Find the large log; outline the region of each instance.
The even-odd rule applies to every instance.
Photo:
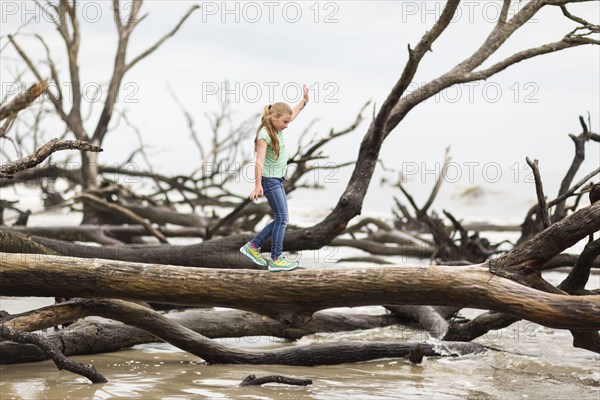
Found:
[[[487,264],[468,266],[398,266],[371,268],[336,268],[300,270],[289,273],[272,273],[264,271],[211,269],[134,263],[95,259],[83,259],[45,255],[0,253],[0,287],[2,296],[29,296],[104,297],[164,303],[227,307],[252,311],[295,324],[307,320],[315,311],[328,308],[369,305],[447,305],[495,310],[555,328],[591,330],[600,330],[600,299],[596,296],[572,296],[542,292],[490,273]]]
[[[316,312],[312,320],[302,327],[289,327],[270,318],[247,312],[235,310],[197,309],[171,313],[164,315],[174,322],[210,338],[237,337],[249,337],[241,340],[253,341],[252,337],[267,336],[291,339],[297,339],[305,335],[318,332],[338,332],[387,326],[400,323],[400,318],[390,315],[357,315],[323,312]],[[88,317],[71,324],[67,330],[61,329],[47,335],[48,340],[60,346],[66,356],[101,353],[116,351],[139,344],[155,342],[160,339],[150,333],[138,328],[108,319],[93,317]],[[93,314],[93,310],[85,307],[85,303],[80,300],[70,302],[48,307],[14,316],[2,323],[8,326],[21,328],[27,331],[41,329],[63,323],[84,316]],[[47,355],[36,346],[19,344],[8,341],[0,342],[0,364],[8,364],[47,360]]]
[[[298,339],[306,335],[318,332],[333,332],[369,329],[405,323],[405,320],[397,316],[388,314],[378,315],[366,315],[328,312],[324,311],[316,312],[311,320],[301,327],[291,327],[270,318],[246,311],[215,309],[189,309],[165,314],[167,318],[194,331],[211,338],[254,336],[273,336],[289,339]],[[14,329],[29,332],[45,329],[94,315],[93,301],[85,299],[72,299],[72,300],[0,319],[0,323],[9,326]],[[131,331],[125,332],[116,332],[116,335],[137,336]],[[104,329],[122,330],[122,327],[115,327],[109,323]],[[140,343],[144,343],[150,340],[146,337],[142,337]],[[70,331],[76,330],[72,324]],[[124,340],[114,340],[119,343]]]
[[[209,363],[274,364],[291,365],[321,365],[372,360],[387,357],[403,357],[408,355],[417,347],[421,348],[427,356],[443,356],[448,351],[461,354],[485,351],[483,346],[470,343],[440,343],[438,344],[377,342],[343,342],[317,343],[301,346],[293,346],[270,350],[246,350],[220,343],[185,327],[148,308],[132,303],[119,300],[85,300],[86,308],[93,314],[120,321],[128,325],[137,327],[179,348],[198,356]]]

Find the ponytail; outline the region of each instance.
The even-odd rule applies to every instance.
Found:
[[[277,136],[277,132],[272,122],[270,117],[274,115],[279,116],[285,114],[293,114],[291,109],[286,103],[278,102],[277,103],[271,104],[264,106],[263,110],[263,114],[261,118],[261,122],[257,130],[254,143],[255,143],[255,152],[257,146],[258,134],[263,127],[266,128],[268,134],[270,138],[270,145],[273,149],[278,159],[280,151],[280,147],[279,140]]]

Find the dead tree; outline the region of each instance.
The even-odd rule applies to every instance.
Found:
[[[170,312],[164,315],[174,322],[210,338],[270,336],[293,340],[319,332],[327,332],[333,337],[336,332],[368,329],[407,323],[398,317],[387,314],[381,315],[360,315],[325,312],[316,312],[311,320],[303,326],[295,327],[283,324],[276,320],[254,313],[236,310],[188,309],[184,311]],[[44,329],[74,321],[70,326],[68,331],[58,330],[46,336],[51,342],[60,344],[65,354],[69,356],[121,350],[137,344],[156,342],[157,338],[148,332],[141,329],[112,320],[94,319],[94,308],[88,305],[95,303],[86,299],[76,299],[17,315],[7,316],[0,320],[5,325],[27,332]],[[47,359],[47,355],[38,349],[30,346],[21,346],[8,342],[0,342],[0,364],[7,364]]]
[[[461,266],[430,266],[334,269],[324,274],[319,269],[276,275],[264,271],[186,268],[180,265],[242,267],[237,249],[250,235],[234,235],[188,246],[116,246],[112,248],[69,245],[61,241],[33,238],[38,243],[70,257],[14,254],[0,254],[0,287],[3,295],[26,296],[49,296],[59,292],[64,296],[116,298],[167,303],[182,303],[203,306],[222,306],[257,312],[292,326],[300,326],[308,321],[316,311],[330,307],[368,305],[445,305],[455,307],[473,307],[495,311],[516,318],[525,318],[551,327],[579,332],[586,336],[600,328],[600,308],[596,295],[572,296],[551,286],[540,277],[545,264],[560,252],[600,229],[600,202],[571,213],[501,257],[477,265]],[[359,214],[384,140],[415,106],[452,85],[485,79],[514,64],[536,56],[581,45],[599,43],[590,36],[598,28],[567,12],[565,5],[576,1],[562,0],[533,0],[508,19],[509,0],[505,0],[498,21],[479,49],[447,72],[408,95],[404,95],[425,55],[448,26],[458,8],[459,0],[448,0],[439,19],[414,48],[409,48],[409,60],[399,80],[374,117],[362,141],[353,173],[344,192],[332,212],[315,226],[288,230],[284,245],[289,250],[317,249],[329,243],[347,228],[349,221]],[[347,343],[332,345],[319,345],[251,353],[225,347],[176,324],[148,308],[118,300],[97,300],[94,312],[146,330],[212,363],[276,363],[314,365],[321,363],[344,362],[409,354],[407,346]],[[565,16],[578,24],[578,28],[559,41],[519,52],[485,68],[480,68],[515,32],[542,9],[560,6]],[[576,273],[584,276],[590,270],[579,267]],[[146,264],[110,260],[142,261]],[[596,248],[591,246],[589,257],[593,256]]]
[[[23,170],[35,167],[41,163],[54,152],[69,149],[77,149],[83,152],[100,152],[103,150],[99,147],[90,145],[89,143],[77,140],[61,141],[55,138],[50,141],[35,151],[35,153],[17,160],[0,164],[0,178],[11,178],[16,173]]]
[[[499,19],[491,32],[478,50],[444,74],[403,97],[425,55],[448,26],[456,11],[460,2],[455,0],[447,3],[439,19],[414,48],[409,48],[409,60],[399,80],[377,113],[362,141],[354,170],[345,190],[332,212],[320,222],[311,227],[289,230],[285,238],[284,248],[291,250],[317,249],[329,243],[344,230],[351,219],[360,213],[363,200],[369,185],[383,141],[402,120],[413,107],[452,85],[485,79],[516,63],[541,55],[581,45],[598,44],[590,35],[597,31],[596,27],[579,18],[574,18],[565,8],[570,1],[531,1],[512,17],[508,18],[509,1],[505,0]],[[64,254],[73,254],[84,257],[114,258],[132,261],[142,261],[159,263],[166,262],[181,265],[210,266],[217,263],[230,267],[249,266],[237,256],[237,248],[249,239],[251,235],[232,235],[189,246],[151,246],[143,249],[129,248],[92,249],[44,239],[44,244]],[[486,68],[478,69],[486,60],[496,52],[509,37],[542,9],[560,6],[566,16],[580,25],[575,31],[568,33],[560,41],[521,51]]]
[[[583,131],[577,136],[570,134],[569,136],[573,141],[575,145],[575,152],[573,160],[562,181],[556,198],[551,201],[546,201],[540,197],[540,192],[544,192],[541,186],[541,180],[537,167],[533,165],[533,162],[527,161],[536,176],[536,186],[538,194],[538,204],[532,207],[527,214],[521,226],[521,236],[517,243],[521,243],[542,230],[552,222],[555,222],[565,217],[569,209],[566,205],[567,198],[576,197],[576,205],[579,201],[581,194],[574,193],[592,177],[600,173],[600,167],[593,171],[580,181],[573,185],[573,180],[585,158],[585,146],[590,140],[595,141],[600,143],[600,135],[591,131],[586,123],[583,117],[580,115],[579,120]],[[555,209],[550,217],[551,208]]]
[[[91,314],[120,321],[147,331],[165,341],[200,357],[207,362],[215,364],[229,363],[238,364],[272,364],[313,366],[363,361],[385,357],[407,357],[415,347],[421,346],[425,351],[427,356],[441,356],[445,349],[453,353],[478,352],[485,351],[484,346],[462,343],[446,343],[436,349],[437,346],[418,343],[380,343],[376,342],[322,343],[265,351],[246,351],[221,344],[174,322],[159,313],[134,303],[120,300],[88,300],[86,306]],[[8,320],[4,324],[11,324],[15,320]]]
[[[114,21],[119,37],[112,74],[101,114],[91,134],[84,125],[83,111],[83,100],[79,67],[79,53],[81,40],[80,23],[77,16],[77,1],[62,0],[57,4],[49,1],[44,9],[49,15],[66,46],[69,70],[69,79],[72,89],[70,95],[72,100],[70,110],[66,110],[63,105],[65,98],[61,89],[57,90],[57,94],[48,93],[48,97],[53,105],[55,113],[60,117],[69,131],[74,135],[77,140],[89,143],[94,146],[101,146],[108,131],[108,126],[113,116],[124,76],[134,66],[151,54],[176,33],[186,20],[199,6],[195,5],[190,8],[173,29],[141,53],[127,60],[126,55],[130,38],[140,19],[144,17],[139,15],[143,0],[134,0],[131,6],[129,14],[124,21],[121,13],[121,5],[118,0],[113,0]],[[98,154],[81,151],[81,183],[84,188],[93,188],[98,186]],[[19,45],[16,37],[9,35],[8,40],[26,64],[31,72],[39,81],[43,81],[43,74],[30,57]],[[56,66],[48,53],[50,73],[56,87],[61,88],[61,83]],[[83,220],[88,222],[94,219],[89,211]],[[43,46],[48,49],[44,39],[40,36],[36,36]]]

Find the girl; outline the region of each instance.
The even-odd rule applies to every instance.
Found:
[[[288,158],[285,142],[282,131],[295,119],[308,102],[308,88],[303,84],[303,100],[295,106],[293,110],[286,103],[278,102],[264,107],[262,119],[255,138],[256,161],[255,170],[255,187],[249,198],[253,200],[265,195],[274,214],[275,219],[263,228],[261,232],[253,239],[240,248],[240,252],[257,264],[263,266],[268,264],[268,270],[272,272],[285,271],[291,271],[299,266],[298,262],[288,260],[282,255],[285,230],[288,220],[288,208],[283,184]],[[271,238],[271,258],[266,262],[261,256],[260,248],[267,238]]]

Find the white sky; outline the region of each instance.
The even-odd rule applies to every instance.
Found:
[[[290,144],[296,145],[299,134],[312,119],[319,119],[313,130],[325,134],[332,128],[343,128],[353,121],[358,110],[370,98],[380,105],[400,75],[407,58],[407,44],[415,45],[423,33],[430,28],[444,3],[435,1],[205,2],[157,0],[144,2],[142,13],[149,14],[132,36],[128,54],[130,60],[170,29],[192,4],[202,4],[173,38],[126,74],[118,110],[127,110],[130,121],[140,128],[158,170],[164,173],[188,173],[201,164],[180,111],[168,91],[169,85],[195,118],[198,131],[209,140],[204,113],[218,111],[221,98],[208,90],[228,80],[235,89],[229,96],[238,119],[260,112],[263,105],[273,101],[297,101],[295,89],[305,82],[311,89],[312,101],[286,132]],[[380,156],[388,168],[414,168],[410,184],[430,188],[436,166],[442,159],[445,147],[450,145],[456,172],[463,174],[457,187],[464,188],[473,183],[534,195],[533,185],[527,182],[526,156],[538,159],[548,195],[554,194],[573,156],[573,145],[567,134],[580,134],[579,115],[590,115],[594,132],[600,124],[600,49],[596,46],[583,46],[520,63],[482,83],[456,88],[415,108],[386,141]],[[493,20],[500,6],[500,1],[464,1],[457,18],[423,59],[414,83],[418,86],[445,72],[476,50],[493,26]],[[59,67],[63,81],[69,81],[63,42],[49,20],[34,9],[32,1],[1,1],[1,98],[13,91],[16,73],[24,68],[5,36],[33,17],[20,33],[39,33],[45,38]],[[116,34],[109,1],[81,1],[82,28],[80,62],[82,82],[92,88],[109,82],[116,46]],[[573,27],[555,6],[542,13],[503,46],[490,63],[525,48],[559,39]],[[138,144],[132,130],[122,124],[108,135],[100,161],[108,164],[123,161]],[[326,149],[336,162],[354,160],[368,124],[366,120],[352,136],[345,137]],[[17,39],[48,76],[48,69],[41,64],[45,51],[31,36],[18,35]],[[569,6],[571,12],[599,24],[600,1]],[[600,164],[599,144],[590,142],[579,178]],[[61,124],[44,124],[48,138],[62,133]],[[86,128],[92,132],[101,108],[98,101]],[[35,79],[27,73],[20,80],[30,84]],[[346,172],[339,172],[340,186],[346,182]],[[511,14],[523,3],[513,2]],[[251,183],[244,182],[242,192],[251,188]]]

